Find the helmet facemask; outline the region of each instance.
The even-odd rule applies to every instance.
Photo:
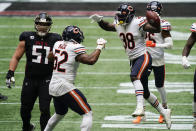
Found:
[[[82,41],[83,43],[84,38],[83,33],[80,29],[79,27],[75,26],[67,26],[64,30],[62,34],[62,36],[65,41],[71,41],[75,43],[79,43],[79,45]]]
[[[118,7],[118,12],[116,13],[116,17],[120,24],[126,24],[131,22],[135,14],[135,12],[134,8],[130,5],[126,4],[121,4],[123,5],[120,5],[119,9]]]
[[[147,6],[147,10],[157,12],[160,16],[162,13],[161,12],[163,7],[161,3],[157,1],[154,1],[150,2]]]
[[[52,19],[49,17],[51,16],[49,16],[45,13],[41,13],[36,17],[35,22],[35,28],[37,32],[38,35],[42,37],[44,36],[50,31],[52,23]]]

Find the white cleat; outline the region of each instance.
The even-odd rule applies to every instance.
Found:
[[[164,120],[165,118],[166,125],[168,129],[170,129],[172,124],[171,119],[171,109],[165,109]]]
[[[196,121],[193,122],[193,126],[191,130],[192,131],[196,131]]]
[[[136,109],[132,114],[133,117],[142,116],[144,116],[145,115],[144,108],[136,108]]]

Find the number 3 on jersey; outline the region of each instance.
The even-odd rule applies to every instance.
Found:
[[[132,34],[130,33],[125,33],[127,34],[121,33],[120,32],[120,36],[119,34],[121,40],[124,42],[124,47],[125,49],[129,48],[130,49],[134,49],[135,45],[134,39]]]
[[[62,64],[66,62],[67,62],[68,58],[68,55],[66,51],[61,51],[56,49],[55,52],[55,58],[54,56],[55,59],[54,64],[54,68],[53,69],[58,71],[61,72],[65,72],[66,70],[66,69],[61,67]],[[56,56],[59,55],[59,57]]]

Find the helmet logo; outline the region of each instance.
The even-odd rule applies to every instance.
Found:
[[[132,6],[128,6],[128,8],[127,9],[132,12],[133,11],[133,7]]]
[[[73,31],[74,34],[78,34],[79,33],[79,29],[78,28],[74,28]]]
[[[41,18],[40,21],[41,22],[46,22],[46,19],[45,18]]]

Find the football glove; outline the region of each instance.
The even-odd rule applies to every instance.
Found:
[[[93,14],[95,15],[92,15],[88,18],[92,19],[91,23],[96,22],[100,22],[103,18],[104,17],[97,14]]]
[[[100,39],[97,39],[97,45],[96,49],[98,49],[103,50],[101,49],[105,48],[105,44],[108,42],[102,38],[98,38]]]
[[[182,66],[186,69],[190,68],[191,65],[190,64],[186,56],[183,56],[182,59]]]
[[[157,44],[152,42],[154,41],[146,41],[146,47],[155,47],[156,45]]]
[[[6,78],[6,85],[9,89],[10,88],[15,86],[15,84],[14,71],[9,70],[7,73]]]

